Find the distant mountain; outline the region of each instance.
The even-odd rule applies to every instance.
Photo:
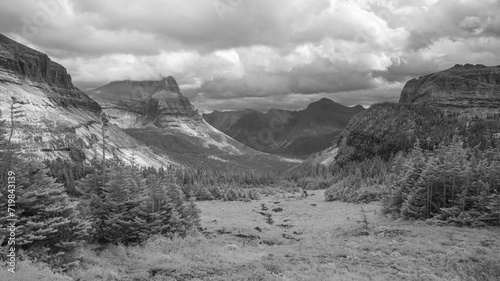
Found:
[[[55,157],[70,158],[79,161],[92,158],[94,156],[102,157],[102,124],[103,114],[100,105],[78,89],[72,84],[71,77],[64,67],[50,60],[47,55],[20,44],[0,34],[0,109],[6,122],[10,126],[8,118],[11,112],[10,105],[15,101],[14,107],[17,114],[15,119],[13,141],[19,145],[24,153],[37,157],[41,160]],[[131,137],[116,126],[110,125],[105,132],[107,140],[107,156],[112,157],[112,151],[117,156],[123,159],[129,159],[131,155],[135,155],[136,160],[140,165],[160,167],[177,164],[168,157],[159,155],[155,153],[143,143]]]
[[[375,156],[381,156],[387,158],[402,150],[410,150],[418,140],[423,148],[430,149],[438,145],[449,144],[454,137],[459,137],[467,146],[483,148],[495,143],[500,136],[500,66],[490,67],[466,64],[467,65],[457,65],[447,70],[427,75],[408,81],[402,91],[399,104],[389,103],[376,104],[352,119],[342,135],[338,145],[339,149],[336,155],[336,163],[344,163],[352,160],[356,161]]]
[[[272,109],[265,113],[251,110],[220,112],[216,111],[209,114],[204,114],[203,118],[213,126],[242,143],[260,151],[277,154],[305,157],[312,153],[322,150],[332,145],[341,131],[345,128],[352,117],[365,110],[362,106],[346,107],[331,100],[324,98],[316,102],[312,103],[304,110],[294,111]]]
[[[191,138],[199,147],[215,147],[228,153],[243,154],[252,151],[215,129],[203,120],[188,98],[183,96],[174,78],[170,76],[158,81],[115,81],[87,93],[98,102],[113,123],[147,143],[151,143],[143,137],[147,135],[170,136],[177,139],[180,135]]]
[[[189,99],[183,96],[175,79],[170,76],[157,81],[116,81],[87,92],[91,97],[99,102],[105,114],[109,117],[111,122],[116,125],[135,138],[145,143],[157,153],[167,155],[184,166],[206,169],[224,169],[230,167],[244,166],[248,168],[257,162],[262,163],[262,161],[252,161],[256,158],[267,159],[265,164],[261,164],[261,168],[265,168],[272,163],[279,162],[284,159],[274,156],[267,156],[236,141],[218,130],[202,119],[196,108],[190,103]],[[226,119],[221,122],[228,122]]]
[[[203,119],[216,128],[223,132],[227,131],[244,115],[248,113],[256,112],[255,110],[249,109],[238,111],[225,111],[221,112],[216,110],[209,114],[203,114]]]
[[[150,125],[156,127],[165,128],[175,126],[178,121],[199,121],[201,118],[197,111],[187,98],[183,96],[174,78],[170,76],[158,81],[115,81],[91,91],[87,93],[100,104],[105,112],[113,119],[113,122],[123,128],[136,128]]]

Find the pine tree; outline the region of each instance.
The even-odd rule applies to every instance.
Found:
[[[93,182],[92,175],[82,182],[89,187],[85,193],[90,210],[88,213],[94,229],[94,240],[104,244],[111,243],[136,243],[145,239],[146,233],[143,229],[146,222],[143,208],[145,197],[145,183],[140,172],[137,168],[125,165],[121,160],[115,158],[106,162],[107,177],[101,186],[92,186]]]
[[[55,267],[64,269],[74,263],[71,256],[72,252],[77,246],[88,234],[89,226],[87,222],[80,220],[76,208],[77,202],[71,202],[62,185],[55,183],[55,179],[47,176],[47,170],[43,164],[32,160],[23,160],[16,150],[17,146],[12,142],[12,138],[18,118],[22,115],[22,111],[17,108],[15,98],[11,104],[10,125],[10,132],[7,140],[5,140],[5,121],[0,121],[0,170],[2,174],[2,187],[0,194],[2,198],[13,198],[15,202],[15,213],[7,213],[8,200],[1,200],[0,205],[0,225],[7,225],[8,219],[16,218],[16,240],[17,250],[23,249],[28,256],[46,262]],[[6,171],[11,171],[11,176],[15,177],[15,189],[7,190]],[[2,228],[0,232],[0,237],[4,237],[6,229]],[[4,242],[2,238],[0,243]]]
[[[15,213],[17,220],[16,244],[26,251],[29,256],[49,263],[54,266],[64,267],[68,265],[68,256],[88,234],[89,224],[79,219],[76,209],[77,202],[71,202],[62,185],[55,183],[54,179],[47,176],[47,171],[43,164],[32,161],[28,162],[15,159],[15,168],[11,169],[15,172],[16,182],[15,196],[16,200]],[[9,215],[2,213],[0,220],[1,225],[6,225]],[[1,201],[0,206],[3,210],[7,210],[6,201]],[[6,195],[2,189],[2,197]]]
[[[191,196],[188,201],[186,213],[187,213],[188,221],[188,226],[187,224],[188,229],[196,229],[200,227],[200,222],[201,224],[200,218],[200,214],[201,212],[197,206],[195,201],[195,197]]]

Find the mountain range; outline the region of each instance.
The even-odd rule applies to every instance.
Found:
[[[306,157],[310,154],[324,149],[332,145],[343,130],[348,124],[351,118],[365,109],[361,106],[347,107],[328,99],[324,98],[308,105],[306,109],[295,111],[272,109],[265,113],[249,109],[238,111],[215,111],[209,114],[203,114],[203,118],[214,127],[235,139],[257,150],[275,154],[292,155],[296,157]]]
[[[154,134],[161,136],[170,135],[174,137],[180,135],[188,136],[199,145],[206,148],[213,147],[232,154],[252,153],[253,151],[221,133],[205,122],[197,111],[187,98],[183,96],[175,79],[170,76],[157,81],[115,81],[91,91],[86,92],[102,106],[104,113],[109,117],[111,122],[140,138],[145,135]]]
[[[51,159],[59,157],[70,157],[78,161],[102,156],[103,136],[106,141],[106,149],[108,158],[115,155],[123,159],[128,159],[133,156],[139,165],[159,167],[178,164],[167,156],[157,154],[144,144],[130,136],[117,126],[112,124],[103,129],[103,113],[100,105],[74,86],[71,79],[65,68],[54,62],[46,55],[16,42],[0,34],[0,109],[9,127],[14,126],[12,141],[20,146],[21,151],[39,159]],[[11,121],[11,108],[16,113]]]
[[[251,149],[219,131],[203,120],[188,98],[183,96],[175,79],[170,76],[157,81],[115,81],[91,91],[83,92],[74,86],[69,75],[64,67],[52,61],[47,55],[0,35],[0,109],[8,129],[13,126],[12,142],[19,146],[23,154],[40,159],[70,158],[75,161],[86,161],[92,158],[102,159],[104,153],[108,157],[117,157],[127,161],[134,161],[141,166],[164,167],[181,167],[203,169],[222,169],[245,170],[257,168],[266,170],[275,167],[286,167],[293,164],[293,160],[267,154]],[[11,113],[15,113],[12,122],[10,121]]]
[[[424,142],[428,148],[448,142],[458,134],[471,145],[485,145],[492,142],[487,138],[500,137],[500,66],[458,65],[446,70],[409,80],[402,91],[399,103],[376,104],[366,110],[361,106],[347,107],[325,98],[310,104],[303,110],[272,109],[265,113],[250,109],[238,111],[216,111],[202,116],[183,94],[174,78],[170,76],[157,81],[115,81],[85,93],[76,88],[65,68],[53,61],[46,55],[16,42],[0,34],[0,109],[7,127],[13,126],[12,141],[18,145],[23,153],[39,159],[70,158],[76,161],[84,161],[94,157],[101,158],[104,150],[108,157],[116,157],[134,161],[143,166],[163,167],[168,166],[205,168],[236,167],[243,170],[250,168],[269,169],[293,161],[273,154],[288,155],[304,158],[318,151],[325,158],[317,163],[330,164],[363,159],[378,155],[387,158],[402,150],[408,150],[417,142]]]
[[[204,169],[225,169],[230,166],[236,169],[245,169],[260,161],[255,159],[265,159],[266,164],[260,166],[265,167],[276,162],[289,161],[280,157],[265,154],[254,150],[219,131],[203,120],[198,111],[182,93],[175,79],[170,76],[157,81],[115,81],[87,92],[90,96],[100,104],[104,113],[109,119],[111,123],[115,124],[131,136],[144,143],[158,153],[172,158],[177,162],[187,167],[192,167]]]

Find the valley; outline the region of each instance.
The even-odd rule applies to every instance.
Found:
[[[450,62],[447,56],[419,45],[431,31],[417,34],[403,28],[392,31],[390,40],[373,43],[362,27],[355,25],[356,39],[351,42],[346,38],[354,31],[342,28],[340,43],[325,35],[318,42],[305,40],[311,35],[298,30],[287,36],[255,40],[246,47],[246,37],[226,46],[236,33],[210,43],[210,25],[173,33],[163,24],[160,34],[153,33],[145,20],[125,16],[122,22],[112,24],[107,21],[130,9],[140,15],[142,4],[119,7],[111,2],[105,8],[114,11],[110,18],[88,10],[97,3],[76,4],[70,1],[59,11],[90,18],[107,32],[118,26],[122,35],[99,49],[96,37],[77,47],[77,39],[49,37],[41,41],[10,32],[0,36],[0,261],[0,280],[82,281],[211,280],[265,281],[334,280],[500,280],[500,65],[485,66],[477,58],[489,48],[478,48],[471,58],[476,64]],[[470,35],[492,30],[479,25],[478,19],[469,16],[457,25]],[[259,27],[251,33],[266,37],[275,21],[249,20]],[[187,22],[208,20],[189,10],[173,25],[180,29]],[[222,34],[247,22],[220,27],[225,15],[220,13],[217,24]],[[314,8],[318,15],[336,8],[296,6],[295,10]],[[146,30],[150,32],[127,48],[129,39]],[[62,66],[36,47],[68,65],[76,80]],[[225,12],[233,11],[241,2],[229,0]],[[390,44],[397,54],[377,53]],[[401,53],[405,46],[419,58],[407,57]],[[282,31],[295,27],[290,20],[278,27]],[[429,55],[433,63],[412,63]],[[253,8],[264,13],[273,7],[258,5]],[[198,37],[208,41],[198,45],[192,40]],[[95,25],[78,34],[94,33]],[[153,18],[170,19],[175,12]],[[384,16],[382,27],[390,27],[389,20]],[[21,27],[43,30],[40,25]],[[349,13],[334,18],[343,20]],[[125,28],[129,20],[134,28]],[[76,45],[63,47],[67,41]]]
[[[241,111],[215,112],[203,115],[204,119],[214,127],[242,143],[257,150],[274,154],[288,155],[292,157],[306,158],[311,154],[326,149],[334,144],[341,132],[347,125],[352,117],[365,110],[362,106],[347,107],[328,99],[324,98],[316,102],[309,104],[306,109],[295,111],[272,109],[265,113],[248,109]]]

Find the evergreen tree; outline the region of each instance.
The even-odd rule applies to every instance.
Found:
[[[54,266],[68,267],[69,255],[88,234],[89,224],[79,219],[76,209],[77,202],[71,202],[62,185],[55,183],[54,179],[47,176],[47,171],[42,164],[34,161],[25,162],[15,158],[15,168],[10,168],[15,174],[16,182],[15,197],[16,239],[16,245],[27,251],[28,256],[47,262]],[[0,216],[0,223],[6,226],[10,215],[3,210],[7,210],[7,201],[3,199],[0,205],[2,212]],[[6,189],[2,189],[1,194],[3,198],[7,198]]]
[[[15,203],[12,207],[16,212],[8,212],[8,201],[3,199],[0,203],[0,225],[7,225],[8,219],[16,218],[16,250],[23,249],[28,256],[46,262],[55,267],[66,268],[74,262],[71,256],[72,252],[77,246],[88,234],[89,224],[79,219],[76,208],[77,202],[71,202],[62,185],[55,183],[55,180],[47,175],[47,170],[43,164],[31,159],[24,159],[27,155],[20,156],[15,150],[16,146],[12,142],[12,136],[15,129],[16,120],[20,111],[15,108],[15,99],[11,107],[10,133],[7,141],[5,141],[5,122],[0,123],[0,137],[1,141],[0,152],[0,169],[3,179],[0,194],[2,198],[12,198]],[[7,189],[7,171],[11,171],[9,176],[16,178],[13,182],[14,189]],[[7,230],[3,227],[0,231],[0,237],[5,237]],[[0,243],[6,242],[2,238]]]

